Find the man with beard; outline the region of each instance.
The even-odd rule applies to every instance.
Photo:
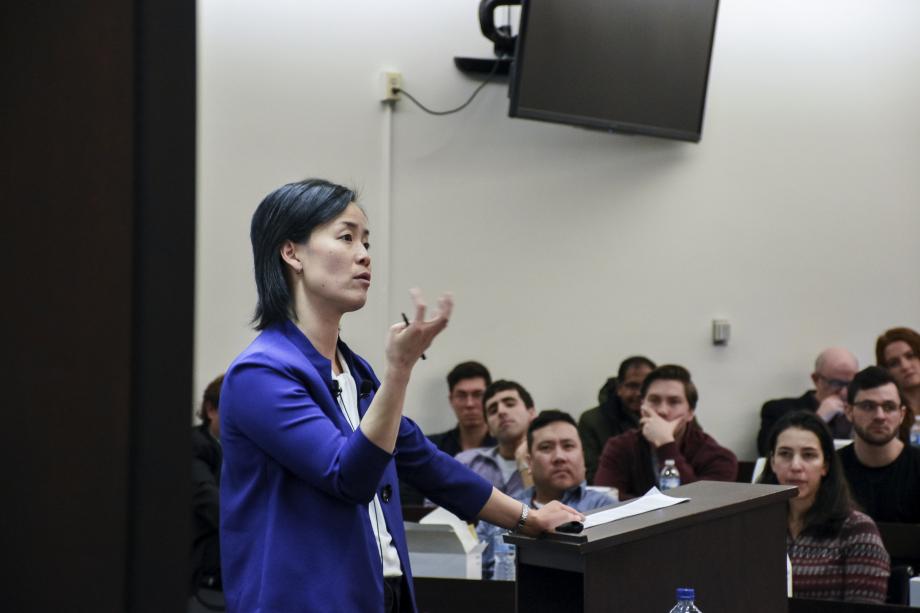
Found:
[[[643,356],[631,356],[622,361],[615,378],[610,378],[601,389],[598,398],[600,405],[584,412],[578,422],[578,430],[583,444],[587,482],[593,483],[600,455],[608,439],[639,426],[640,412],[640,390],[645,377],[656,367],[655,363]]]
[[[487,386],[482,399],[484,416],[490,433],[498,443],[493,447],[482,447],[463,451],[455,456],[457,460],[481,476],[503,493],[514,498],[533,483],[527,458],[526,440],[528,428],[536,413],[532,397],[523,386],[514,381],[498,380]]]
[[[886,370],[872,365],[858,373],[848,387],[848,404],[845,410],[846,417],[853,425],[853,444],[838,451],[853,496],[869,516],[878,522],[920,523],[920,449],[905,445],[897,436],[899,427],[905,417],[906,409],[895,380]]]

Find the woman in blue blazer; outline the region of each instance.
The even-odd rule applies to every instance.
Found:
[[[221,487],[221,546],[224,588],[228,611],[271,613],[311,611],[415,611],[415,604],[398,491],[400,477],[422,491],[428,498],[466,519],[478,518],[533,535],[583,516],[558,502],[534,511],[509,498],[432,445],[413,422],[401,414],[411,369],[449,319],[453,303],[449,295],[440,299],[436,316],[425,321],[426,306],[415,292],[415,321],[390,327],[383,380],[338,337],[341,317],[364,306],[371,279],[367,219],[351,190],[325,181],[313,179],[283,186],[265,197],[252,218],[251,232],[258,297],[255,322],[260,334],[231,365],[224,379],[220,417],[224,460]]]

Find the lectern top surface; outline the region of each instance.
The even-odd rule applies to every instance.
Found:
[[[704,481],[700,481],[667,491],[678,497],[687,497],[691,499],[684,503],[589,528],[578,534],[548,534],[539,538],[547,545],[568,549],[573,548],[585,553],[598,547],[606,547],[617,543],[635,540],[659,533],[682,528],[687,525],[715,519],[744,510],[777,503],[794,497],[797,488],[790,486]],[[526,546],[536,540],[526,536],[508,535],[507,540],[516,544]]]

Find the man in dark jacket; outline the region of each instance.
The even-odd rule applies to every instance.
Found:
[[[475,361],[467,361],[456,365],[447,375],[448,391],[448,400],[457,418],[457,424],[447,431],[426,435],[442,452],[455,456],[462,451],[481,447],[492,447],[498,443],[489,433],[484,415],[482,399],[485,391],[492,381],[490,371],[482,364]],[[419,490],[407,482],[400,480],[401,504],[406,505],[423,505],[424,497]]]
[[[218,415],[220,391],[223,380],[222,374],[207,386],[198,415],[203,424],[192,428],[192,453],[193,518],[192,565],[191,587],[193,594],[200,587],[221,590],[219,535],[219,490],[222,453],[219,437],[220,431]]]
[[[450,430],[427,436],[438,448],[450,455],[454,456],[462,451],[479,447],[493,446],[497,442],[490,436],[483,411],[483,394],[492,381],[488,369],[479,362],[469,361],[456,365],[447,376],[449,394],[448,399],[457,418],[457,425]]]
[[[762,456],[769,454],[768,439],[773,425],[786,413],[797,410],[807,410],[817,413],[828,425],[834,438],[847,439],[851,437],[852,426],[844,414],[846,403],[847,387],[859,369],[857,358],[849,351],[843,348],[836,347],[823,350],[816,360],[814,371],[811,376],[816,389],[807,391],[799,397],[777,399],[766,402],[761,409],[761,424],[757,439],[758,452]]]
[[[609,438],[638,427],[640,407],[640,389],[645,378],[655,367],[655,363],[643,356],[633,356],[626,359],[620,364],[616,378],[609,378],[599,392],[599,406],[585,411],[581,416],[578,423],[578,429],[584,452],[587,482],[593,484],[599,457],[606,442]]]

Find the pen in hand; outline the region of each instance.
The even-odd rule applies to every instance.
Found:
[[[405,313],[401,313],[402,317],[403,320],[407,327],[411,324],[410,323]],[[423,352],[420,357],[424,360],[427,359],[425,353]]]

